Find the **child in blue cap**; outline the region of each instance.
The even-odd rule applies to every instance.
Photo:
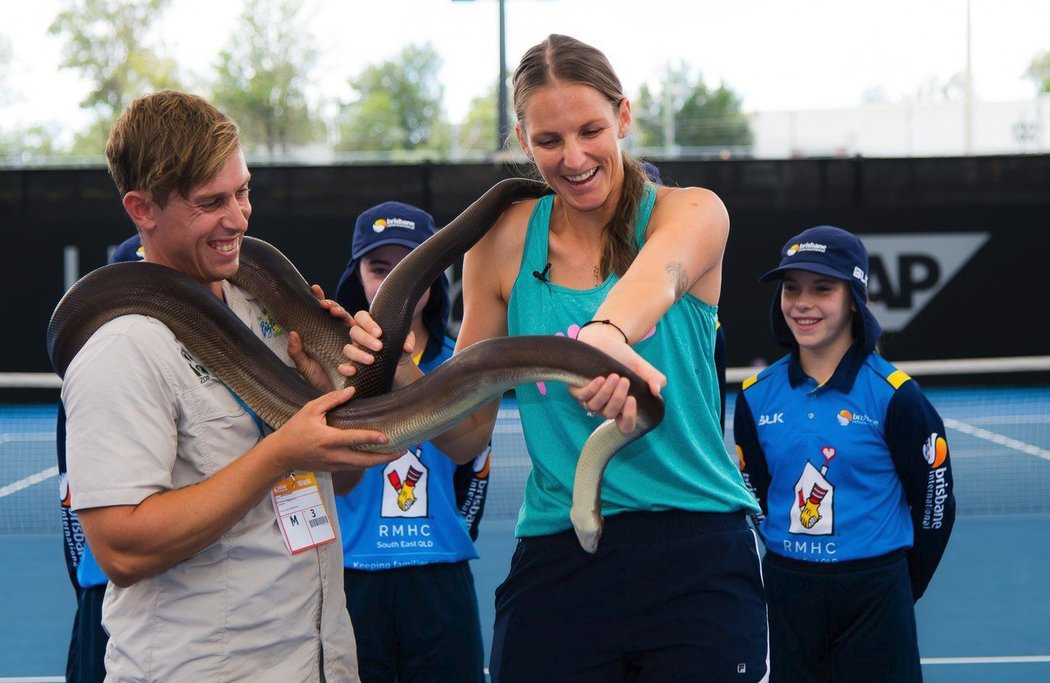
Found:
[[[758,499],[764,516],[758,527],[766,546],[763,569],[770,624],[771,681],[893,681],[899,683],[922,680],[913,605],[924,593],[947,545],[955,514],[951,466],[943,421],[915,381],[876,353],[881,328],[867,306],[868,256],[861,240],[836,226],[818,226],[793,237],[782,247],[780,264],[760,279],[779,283],[769,312],[774,338],[791,352],[743,384],[735,405],[734,434],[745,479]]]
[[[370,468],[353,491],[336,499],[344,552],[344,580],[347,603],[357,638],[359,669],[363,683],[378,682],[448,681],[483,682],[483,648],[475,587],[468,561],[479,557],[473,544],[483,510],[490,463],[490,447],[468,463],[458,466],[429,441],[415,447],[384,467]],[[337,286],[335,300],[347,311],[367,310],[384,279],[400,261],[436,231],[431,214],[407,204],[390,200],[364,211],[355,222],[349,263]],[[415,336],[415,363],[425,375],[452,356],[455,342],[444,333],[451,309],[448,279],[442,274],[416,305],[411,328]]]

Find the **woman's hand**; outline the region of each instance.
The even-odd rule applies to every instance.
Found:
[[[379,352],[383,347],[382,330],[367,311],[358,311],[354,317],[354,325],[349,332],[353,343],[344,347],[344,353],[350,361],[366,365],[374,364],[375,358],[372,352]],[[413,361],[415,346],[414,333],[409,332],[405,341],[395,374],[394,388],[399,388],[411,383],[422,375]]]
[[[301,336],[297,331],[288,331],[288,352],[300,374],[313,386],[321,391],[327,392],[333,389],[331,379],[322,365],[306,354]],[[324,297],[324,293],[321,287],[315,284],[311,288],[323,309],[327,310],[332,316],[344,321],[349,325],[353,325],[354,321],[350,314],[335,301]],[[339,371],[347,377],[354,373],[350,365],[340,365]]]
[[[625,377],[613,373],[607,376],[594,378],[589,384],[576,388],[570,387],[569,391],[589,414],[601,415],[607,419],[615,419],[620,430],[624,433],[630,433],[636,427],[637,405],[635,398],[629,395],[630,381]],[[586,343],[604,352],[627,367],[644,381],[654,395],[659,396],[662,387],[666,385],[666,377],[631,348],[625,341],[621,332],[611,325],[595,324],[580,329],[577,339]]]

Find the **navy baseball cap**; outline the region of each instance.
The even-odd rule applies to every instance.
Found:
[[[869,260],[867,251],[862,241],[850,232],[833,226],[822,225],[808,229],[789,239],[781,249],[781,261],[777,267],[763,274],[759,280],[765,282],[782,279],[784,272],[792,270],[802,270],[817,273],[845,281],[849,284],[858,313],[859,328],[855,332],[867,351],[872,352],[881,334],[881,327],[867,306],[868,297],[867,290],[869,271]],[[774,337],[782,344],[792,347],[794,339],[780,309],[780,287],[778,287],[770,311]]]
[[[818,226],[806,230],[790,239],[782,248],[780,265],[762,275],[760,280],[764,282],[781,278],[784,271],[791,270],[804,270],[821,274],[851,282],[855,280],[860,282],[866,298],[866,292],[868,277],[868,254],[861,240],[851,233],[833,226]]]
[[[655,184],[662,184],[661,174],[659,168],[653,163],[645,160],[641,165],[643,171],[648,179]]]
[[[419,208],[396,201],[388,201],[365,210],[357,219],[352,236],[349,262],[337,285],[334,298],[341,306],[352,314],[370,307],[357,271],[361,257],[379,247],[394,244],[414,249],[435,233],[435,223],[430,214]],[[430,301],[423,312],[423,321],[431,337],[423,358],[428,359],[440,348],[444,340],[446,324],[451,313],[451,301],[447,276],[443,272],[432,285]]]
[[[370,251],[378,247],[394,244],[413,249],[435,233],[435,224],[431,215],[421,209],[397,201],[387,201],[364,211],[356,220],[351,247],[351,260],[357,260]]]
[[[115,249],[110,258],[110,263],[131,262],[143,260],[144,256],[140,236],[136,233],[124,241]]]

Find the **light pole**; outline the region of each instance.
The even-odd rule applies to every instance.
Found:
[[[973,155],[973,124],[974,94],[972,52],[972,21],[971,0],[966,1],[966,38],[965,42],[966,54],[966,64],[964,118],[964,155]]]
[[[498,108],[497,115],[497,154],[505,148],[508,136],[509,126],[507,87],[507,74],[505,53],[506,31],[505,0],[497,0],[499,25],[498,30],[499,43],[498,48],[499,52],[498,57],[499,66],[498,70],[499,78],[497,89]],[[471,2],[474,0],[451,0],[455,2]]]
[[[505,49],[506,34],[505,7],[505,0],[497,0],[498,4],[499,24],[499,53],[498,57],[499,63],[498,100],[497,125],[497,154],[505,149],[508,135],[509,123],[507,93],[507,81]]]

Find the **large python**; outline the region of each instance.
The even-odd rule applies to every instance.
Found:
[[[544,193],[545,184],[520,178],[498,182],[454,220],[412,252],[387,276],[369,311],[384,331],[384,347],[372,365],[359,366],[354,376],[346,378],[335,368],[346,359],[341,350],[348,340],[348,325],[323,309],[294,265],[270,244],[247,236],[242,240],[239,270],[232,281],[254,293],[283,329],[300,331],[307,353],[325,367],[334,386],[355,385],[355,398],[326,414],[332,426],[374,429],[387,435],[387,444],[360,448],[377,452],[398,452],[443,433],[479,407],[495,399],[515,385],[538,381],[559,381],[578,386],[612,372],[628,377],[639,409],[636,430],[624,435],[610,419],[599,426],[585,443],[576,470],[570,518],[583,549],[595,553],[602,532],[601,477],[614,453],[654,428],[663,417],[663,404],[631,370],[589,345],[561,336],[519,336],[484,340],[466,348],[421,379],[404,388],[389,391],[416,302],[442,272],[480,238],[512,202]],[[104,266],[83,277],[69,289],[53,312],[48,331],[48,348],[53,367],[61,377],[80,348],[101,325],[124,314],[150,315],[165,324],[185,346],[275,430],[320,393],[293,368],[283,363],[221,302],[200,283],[174,269],[151,263],[123,263]]]

